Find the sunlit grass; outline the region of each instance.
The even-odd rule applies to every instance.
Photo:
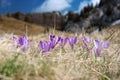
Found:
[[[25,52],[21,51],[20,49],[16,49],[14,44],[13,37],[15,35],[11,34],[1,35],[0,38],[0,80],[119,80],[120,78],[120,57],[119,53],[120,53],[119,47],[120,47],[119,41],[116,41],[114,44],[114,39],[110,38],[107,40],[110,41],[111,45],[107,50],[102,51],[101,56],[97,58],[94,57],[94,53],[93,53],[82,47],[82,37],[85,36],[91,37],[94,39],[104,40],[110,36],[112,34],[105,34],[103,33],[107,33],[105,32],[102,33],[104,34],[96,33],[91,35],[87,34],[83,34],[77,35],[78,39],[79,39],[73,49],[71,47],[68,43],[62,48],[59,46],[58,46],[50,51],[45,53],[45,55],[42,55],[42,53],[40,49],[38,44],[40,40],[44,41],[49,39],[48,38],[49,33],[41,34],[34,36],[28,36],[31,42],[30,48]],[[76,34],[71,34],[59,32],[55,32],[51,31],[51,34],[55,34],[56,35],[61,36],[61,34],[66,37],[67,36],[71,37],[72,36],[76,36]],[[119,40],[118,36],[117,39]],[[93,46],[92,44],[89,45]]]

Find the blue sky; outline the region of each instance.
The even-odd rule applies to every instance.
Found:
[[[67,11],[71,10],[76,12],[80,12],[80,11],[83,7],[89,5],[87,4],[91,4],[95,5],[99,3],[101,1],[99,0],[0,0],[0,14],[6,14],[8,12],[12,13],[15,12],[19,11],[25,13],[31,13],[42,12],[46,12],[59,11],[63,13],[67,13]]]

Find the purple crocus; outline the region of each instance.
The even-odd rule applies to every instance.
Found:
[[[82,37],[82,41],[86,44],[90,43],[92,40],[91,38],[86,37]]]
[[[49,35],[49,40],[52,46],[50,47],[53,48],[57,45],[61,38],[62,37],[60,37],[53,35]]]
[[[95,47],[93,49],[95,53],[96,57],[99,57],[101,52],[103,49],[107,49],[110,45],[108,41],[103,41],[103,42],[98,40],[94,40],[94,45]]]
[[[46,41],[44,42],[40,41],[39,44],[39,46],[42,51],[42,53],[44,53],[50,51],[50,50],[52,46],[52,44]]]
[[[67,39],[69,38],[61,38],[59,42],[60,46],[63,48],[67,42]]]
[[[20,36],[19,38],[15,37],[13,37],[13,39],[15,42],[17,46],[15,47],[17,48],[21,48],[23,52],[24,50],[24,52],[27,51],[28,47],[29,49],[30,44],[30,40],[27,40],[27,38],[24,34],[24,36]]]
[[[75,44],[76,44],[77,40],[77,37],[73,37],[69,38],[67,36],[67,39],[72,49],[73,49]]]
[[[89,43],[93,40],[90,38],[86,37],[82,37],[83,44],[83,48],[84,46],[87,50],[91,50],[90,46],[89,48]]]

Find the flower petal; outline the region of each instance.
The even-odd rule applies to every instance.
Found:
[[[77,41],[77,37],[73,38],[74,39],[74,43],[75,45]]]
[[[96,58],[97,57],[99,57],[101,52],[101,50],[97,48],[95,49],[94,50]]]
[[[17,45],[19,43],[18,39],[15,37],[13,37],[13,39]]]
[[[97,49],[100,45],[100,41],[98,40],[94,40],[94,44]]]
[[[43,49],[43,42],[41,40],[39,43],[40,48]]]
[[[92,39],[91,38],[83,37],[82,39],[86,44],[90,43]]]
[[[110,45],[111,44],[107,41],[104,41],[102,45],[103,48],[108,48]]]
[[[42,51],[42,53],[44,53],[50,51],[51,47],[51,43],[50,45],[47,41],[44,42],[40,41],[39,46]]]
[[[77,41],[77,37],[70,37],[72,38],[67,38],[69,43],[72,48],[74,47],[74,43],[75,45]]]

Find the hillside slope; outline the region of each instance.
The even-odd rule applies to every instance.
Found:
[[[41,27],[43,26],[39,26],[32,24],[28,23],[18,20],[11,18],[9,18],[4,16],[0,16],[0,32],[12,33],[15,34],[22,35],[26,33],[27,30],[27,34],[30,35],[36,35],[44,32],[45,28]]]

